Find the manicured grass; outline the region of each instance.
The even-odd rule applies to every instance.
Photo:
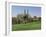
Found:
[[[38,20],[37,22],[33,22],[24,24],[16,24],[12,25],[12,31],[23,30],[40,30],[41,28],[41,24]]]

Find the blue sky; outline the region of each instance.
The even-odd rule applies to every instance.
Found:
[[[31,6],[12,6],[11,12],[12,10],[12,15],[13,17],[17,15],[17,14],[24,13],[24,9],[28,10],[26,9],[28,9],[30,15],[33,16],[41,16],[41,7],[37,7]]]

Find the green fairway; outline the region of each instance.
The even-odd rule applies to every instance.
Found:
[[[40,30],[41,28],[41,22],[37,21],[38,22],[34,22],[23,24],[16,24],[12,25],[12,31],[23,30]]]

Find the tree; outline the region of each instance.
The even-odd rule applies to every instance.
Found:
[[[33,21],[37,22],[36,21],[38,20],[36,15],[35,17],[34,15]]]
[[[40,20],[38,21],[41,21],[41,17],[37,18]]]
[[[12,24],[17,24],[17,20],[16,17],[12,17]]]

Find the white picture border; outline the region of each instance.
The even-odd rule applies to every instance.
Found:
[[[44,30],[42,22],[43,19],[42,18],[43,18],[44,6],[43,4],[39,4],[27,3],[21,3],[11,2],[7,2],[7,14],[6,12],[7,16],[6,19],[7,23],[6,27],[7,26],[5,31],[8,32],[4,34],[8,34],[11,33],[15,34],[16,32],[20,32],[18,31],[12,31],[12,21],[11,23],[12,19],[12,16],[11,13],[12,15],[11,11],[11,7],[12,5],[23,6],[30,6],[41,7],[41,26],[41,30],[28,30],[26,31],[35,32],[42,32]],[[22,32],[23,32],[23,31],[22,30]]]

